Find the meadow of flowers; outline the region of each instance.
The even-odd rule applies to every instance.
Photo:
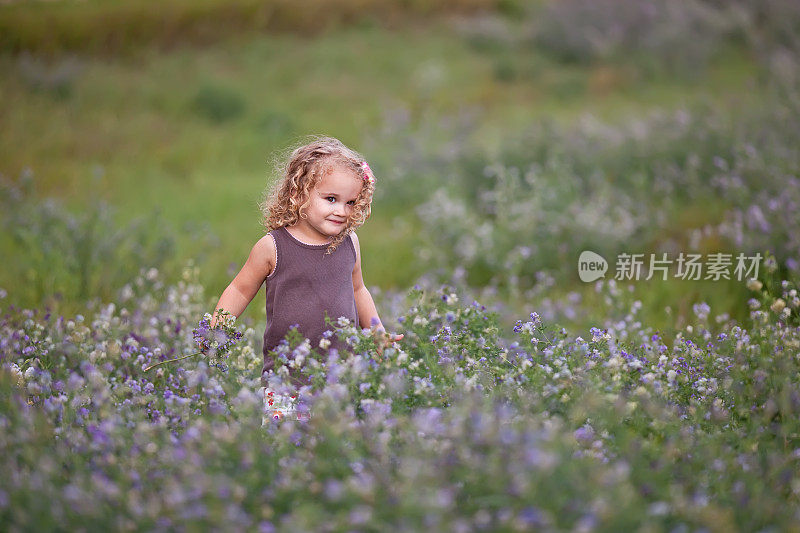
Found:
[[[0,174],[0,245],[15,252],[3,266],[14,286],[0,287],[0,526],[3,531],[59,530],[184,531],[530,531],[796,531],[800,522],[800,188],[797,140],[800,135],[800,12],[791,0],[687,1],[563,0],[551,3],[501,2],[516,21],[489,15],[457,22],[458,39],[484,52],[496,78],[508,81],[540,73],[549,60],[637,78],[700,79],[715,58],[739,47],[758,67],[751,94],[660,107],[610,120],[587,114],[562,122],[543,120],[522,131],[507,131],[494,149],[475,135],[482,118],[478,109],[464,108],[450,116],[386,105],[384,127],[365,136],[363,149],[382,171],[375,203],[377,217],[399,213],[392,236],[413,245],[415,267],[426,273],[409,293],[373,290],[383,317],[405,339],[384,349],[371,332],[333,318],[330,335],[345,340],[346,351],[311,345],[294,331],[277,350],[271,389],[297,397],[297,417],[264,420],[260,381],[263,324],[246,317],[214,330],[207,319],[211,305],[196,265],[183,266],[175,232],[157,219],[140,219],[118,228],[109,207],[98,202],[76,215],[58,202],[37,197],[29,172],[10,181]],[[686,282],[620,283],[610,274],[593,284],[576,283],[576,258],[586,248],[612,259],[617,253],[738,252],[764,254],[757,279],[703,285]],[[440,73],[434,63],[418,79],[426,98],[436,96]],[[215,249],[206,227],[184,227],[200,249]],[[581,76],[545,88],[574,99]],[[199,103],[214,111],[226,95],[205,95]],[[310,384],[297,389],[289,373],[305,373]],[[23,60],[34,82],[43,75]],[[218,113],[243,113],[236,105]]]
[[[607,318],[588,331],[571,332],[544,322],[534,309],[512,328],[503,328],[494,313],[453,287],[417,288],[409,293],[399,324],[407,338],[379,354],[369,333],[337,321],[333,330],[351,346],[348,351],[323,350],[291,336],[285,347],[312,383],[296,392],[284,378],[291,363],[279,358],[271,383],[276,390],[299,393],[298,410],[310,416],[261,425],[260,338],[250,327],[226,354],[223,370],[195,357],[143,371],[148,365],[196,350],[192,330],[207,304],[194,267],[187,267],[182,280],[169,286],[153,268],[122,289],[114,303],[96,304],[84,316],[62,317],[4,304],[0,321],[0,451],[0,522],[9,531],[50,529],[193,530],[205,529],[368,530],[433,528],[443,530],[616,530],[647,527],[651,530],[789,530],[800,518],[800,302],[795,281],[777,281],[774,262],[761,281],[751,281],[750,319],[740,324],[698,302],[691,325],[669,332],[655,331],[639,320],[636,290],[601,280],[595,287]]]
[[[552,274],[564,282],[574,278],[574,271],[563,266],[576,264],[580,250],[591,249],[611,258],[622,252],[734,251],[752,253],[771,250],[788,269],[800,273],[800,245],[796,214],[800,208],[800,183],[795,172],[800,163],[794,141],[800,133],[800,84],[784,88],[789,94],[766,101],[759,107],[732,114],[709,104],[667,112],[659,110],[619,124],[608,124],[588,115],[569,128],[542,122],[505,145],[502,154],[491,158],[467,152],[467,146],[452,165],[452,179],[440,183],[417,208],[419,219],[438,230],[423,233],[417,253],[429,268],[450,272],[459,266],[472,284],[507,289],[507,293],[523,292],[534,287],[541,272]]]

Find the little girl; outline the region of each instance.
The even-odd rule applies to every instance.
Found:
[[[244,266],[221,295],[215,310],[222,309],[238,317],[245,309],[262,285],[266,281],[266,325],[263,348],[264,363],[261,378],[266,417],[278,419],[292,412],[294,397],[287,398],[268,390],[267,376],[275,364],[270,354],[294,325],[316,348],[329,346],[323,334],[327,329],[325,317],[335,320],[343,316],[360,327],[372,327],[383,344],[400,340],[403,336],[386,335],[370,293],[363,282],[359,242],[354,230],[369,218],[376,179],[364,158],[334,138],[322,137],[293,151],[280,179],[262,206],[265,227],[270,231],[254,245]],[[294,385],[305,385],[305,380],[294,371],[289,372]],[[344,348],[333,336],[330,346]]]

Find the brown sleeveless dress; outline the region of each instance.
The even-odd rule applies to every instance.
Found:
[[[274,362],[269,352],[275,349],[292,326],[297,325],[300,333],[311,340],[311,348],[317,348],[324,332],[330,328],[325,323],[326,314],[334,321],[339,317],[346,317],[358,327],[358,321],[352,279],[352,275],[356,260],[355,248],[350,234],[331,254],[326,254],[328,244],[314,245],[303,243],[291,235],[285,227],[270,232],[274,239],[277,251],[277,261],[274,270],[266,279],[266,329],[264,334],[263,353],[264,361],[261,380],[262,386],[268,386],[265,373],[273,369]],[[307,384],[307,379],[293,371],[289,374],[297,385]],[[332,335],[331,346],[341,349],[345,346]]]

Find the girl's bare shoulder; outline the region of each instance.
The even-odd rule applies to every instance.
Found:
[[[359,245],[359,240],[357,235],[355,231],[351,231],[349,234],[353,242],[354,247],[358,250],[360,246]]]
[[[354,230],[348,235],[350,235],[355,253],[356,257],[356,268],[360,268],[360,262],[361,264],[360,256],[361,256],[359,240]]]
[[[267,275],[272,273],[276,264],[277,258],[277,251],[274,239],[268,232],[256,242],[251,251],[250,256],[251,260],[265,270]]]

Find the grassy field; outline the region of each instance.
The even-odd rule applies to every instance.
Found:
[[[429,21],[393,30],[357,27],[334,30],[311,40],[295,35],[233,37],[213,47],[144,48],[132,55],[114,58],[66,55],[54,59],[5,55],[0,58],[0,118],[5,126],[0,133],[0,171],[13,181],[30,168],[39,194],[60,198],[75,211],[100,198],[115,207],[121,223],[158,211],[173,227],[196,226],[195,232],[178,233],[178,258],[207,258],[203,271],[210,292],[220,292],[261,232],[256,204],[269,181],[274,159],[307,134],[330,134],[363,151],[381,177],[401,160],[403,145],[375,141],[400,112],[405,118],[406,136],[425,129],[426,141],[442,145],[457,132],[478,152],[495,154],[512,133],[538,123],[573,123],[589,116],[619,124],[651,109],[676,109],[704,101],[734,108],[754,100],[756,65],[747,55],[733,50],[721,56],[701,78],[643,77],[627,67],[611,64],[587,66],[560,64],[529,46],[517,44],[486,46],[462,31],[463,19]],[[394,202],[392,191],[382,191],[372,219],[361,231],[366,252],[364,265],[368,283],[386,288],[408,286],[421,272],[413,253],[417,233],[424,230],[404,202]],[[197,249],[196,231],[211,232],[220,239],[214,250]],[[449,129],[446,119],[467,114],[472,117],[467,133]],[[0,285],[12,287],[13,280],[0,278]]]

